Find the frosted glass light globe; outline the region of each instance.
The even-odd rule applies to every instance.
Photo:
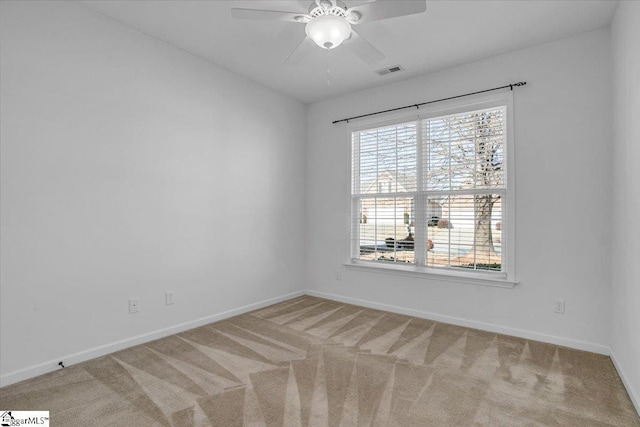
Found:
[[[306,24],[305,31],[308,37],[314,41],[320,47],[326,49],[331,49],[337,47],[346,39],[351,35],[351,25],[343,18],[333,15],[323,15],[315,18]]]

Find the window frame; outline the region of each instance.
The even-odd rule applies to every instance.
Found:
[[[346,267],[373,272],[455,282],[512,288],[517,283],[515,265],[515,173],[514,109],[512,92],[505,93],[476,95],[468,98],[453,100],[421,107],[416,110],[392,113],[348,124],[347,129],[348,167],[347,206],[348,212],[347,230]],[[353,132],[368,130],[411,122],[416,122],[418,159],[422,148],[421,121],[426,119],[503,106],[506,110],[505,122],[506,130],[506,138],[504,146],[504,157],[506,161],[504,191],[506,200],[502,204],[502,221],[503,233],[501,261],[505,267],[503,271],[464,271],[451,268],[434,267],[412,264],[383,263],[378,261],[358,259],[359,249],[353,246],[354,234],[358,232],[360,217],[354,211],[354,196],[352,192],[354,187],[353,160]],[[415,191],[407,194],[419,193],[417,187]],[[418,238],[418,230],[416,226],[416,241]],[[426,235],[426,228],[420,232]],[[423,190],[424,196],[429,193]],[[418,160],[418,169],[421,162]]]

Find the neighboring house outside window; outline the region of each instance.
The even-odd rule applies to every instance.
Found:
[[[510,94],[450,106],[446,109],[421,111],[420,115],[366,124],[352,129],[351,240],[350,264],[393,269],[418,273],[427,273],[493,281],[514,281],[513,249],[513,197],[512,160],[513,142],[511,125],[512,103]]]

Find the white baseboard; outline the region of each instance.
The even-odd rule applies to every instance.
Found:
[[[544,334],[536,332],[476,321],[407,308],[381,303],[311,290],[307,290],[305,294],[309,295],[345,303],[397,313],[456,325],[466,327],[539,341],[572,348],[596,353],[606,355],[610,355],[610,349],[608,346]]]
[[[5,386],[59,369],[58,362],[62,360],[69,366],[105,355],[130,347],[178,333],[204,325],[242,314],[297,297],[304,295],[304,290],[291,293],[234,309],[193,320],[169,327],[133,337],[63,356],[53,360],[5,374],[0,377],[0,388]]]
[[[634,406],[635,406],[636,411],[640,416],[640,394],[634,390],[631,383],[629,382],[628,377],[626,377],[621,365],[619,363],[612,348],[610,350],[610,357],[621,379]]]

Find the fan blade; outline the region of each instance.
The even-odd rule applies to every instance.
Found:
[[[344,45],[365,62],[370,65],[372,65],[384,59],[385,55],[381,52],[365,39],[352,29],[350,38],[344,42]]]
[[[311,48],[314,43],[309,38],[305,36],[292,52],[288,56],[283,63],[289,65],[297,65],[310,55],[309,54],[312,50]]]
[[[360,17],[357,24],[403,16],[425,12],[427,7],[426,0],[380,0],[363,4],[349,8],[348,11],[355,11],[359,13]]]
[[[276,20],[290,22],[300,22],[295,18],[304,17],[302,18],[309,16],[304,13],[270,10],[231,8],[231,13],[232,17],[239,19],[273,20]]]
[[[315,0],[297,0],[296,2],[300,7],[301,8],[308,11],[310,8],[310,4],[314,2],[314,6],[312,7],[315,7]]]

